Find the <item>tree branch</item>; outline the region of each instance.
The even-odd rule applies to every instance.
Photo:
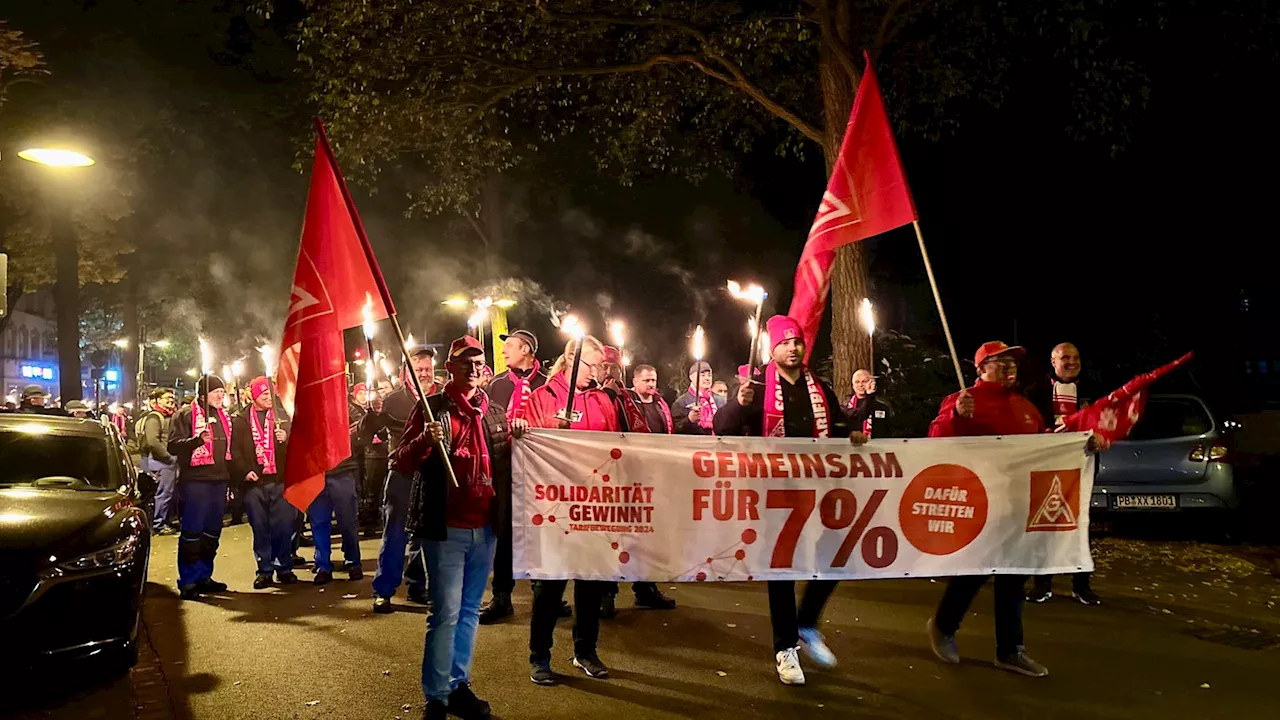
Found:
[[[835,25],[828,3],[824,3],[819,13],[821,32],[825,44],[834,52],[839,63],[848,75],[851,83],[856,87],[861,75]],[[899,3],[905,0],[894,0]]]
[[[891,24],[897,14],[909,0],[893,0],[881,20],[874,42],[874,47],[877,49],[883,48],[897,33],[902,27],[901,23],[894,25],[892,30],[890,30]]]

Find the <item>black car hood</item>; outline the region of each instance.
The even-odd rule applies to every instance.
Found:
[[[120,524],[120,513],[130,511],[134,505],[130,498],[109,490],[96,491],[17,487],[0,489],[0,551],[49,551],[55,553],[72,552],[95,543],[103,532],[113,532]]]

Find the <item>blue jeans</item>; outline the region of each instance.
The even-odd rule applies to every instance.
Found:
[[[335,518],[342,541],[342,549],[345,561],[344,567],[349,568],[360,565],[360,553],[358,527],[358,508],[357,473],[353,470],[325,476],[325,488],[315,499],[309,509],[315,554],[315,572],[332,572],[331,549],[331,527]]]
[[[274,572],[287,573],[292,571],[292,542],[297,511],[284,497],[282,481],[264,482],[260,480],[256,482],[246,482],[243,494],[246,512],[253,536],[253,549],[257,567],[257,574],[270,578]]]
[[[422,668],[422,682],[425,698],[446,702],[451,692],[462,682],[468,682],[478,627],[478,615],[496,550],[496,537],[491,528],[466,529],[449,527],[445,541],[424,541],[422,545],[426,559],[431,610],[428,617]]]
[[[155,477],[157,481],[157,488],[155,499],[153,529],[159,529],[167,523],[170,513],[174,510],[177,474],[176,463],[164,464],[149,457],[144,460],[144,469]]]
[[[401,584],[402,576],[411,590],[425,590],[426,576],[420,542],[415,540],[410,544],[405,527],[408,511],[411,478],[391,469],[388,473],[384,486],[383,513],[384,531],[379,552],[377,569],[372,584],[375,596],[391,598]],[[407,546],[410,551],[409,563],[406,568],[405,555]]]
[[[178,493],[182,501],[181,532],[178,544],[178,587],[181,589],[211,578],[223,524],[223,516],[226,508],[227,482],[186,481],[178,484]]]

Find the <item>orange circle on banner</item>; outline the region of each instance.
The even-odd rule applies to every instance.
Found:
[[[899,520],[903,536],[919,551],[933,555],[949,555],[962,549],[972,542],[984,528],[988,513],[988,498],[980,478],[966,467],[949,464],[941,464],[928,467],[915,476],[904,492],[900,503]]]

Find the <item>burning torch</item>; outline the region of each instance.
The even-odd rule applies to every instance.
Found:
[[[875,376],[874,351],[874,339],[875,323],[872,305],[870,299],[865,297],[862,301],[859,312],[860,321],[868,333],[870,358],[870,371],[873,377]]]
[[[205,390],[204,413],[206,426],[215,422],[214,418],[210,415],[209,388],[209,378],[212,373],[212,353],[206,340],[202,336],[198,340],[201,358],[201,381]]]
[[[755,303],[754,315],[749,325],[749,329],[751,336],[751,342],[749,350],[748,377],[752,376],[751,371],[754,366],[755,362],[757,344],[760,338],[760,325],[763,302],[769,296],[760,285],[753,284],[744,288],[737,281],[729,280],[726,285],[729,293],[737,300]]]
[[[626,382],[627,368],[629,357],[623,352],[625,344],[625,325],[620,321],[615,321],[610,324],[611,341],[618,348],[622,362],[621,370],[622,374],[621,380],[623,387],[626,387]]]
[[[264,370],[264,374],[268,382],[268,391],[271,404],[271,414],[275,421],[275,425],[277,429],[281,426],[281,421],[276,412],[274,379],[275,369],[272,365],[272,361],[274,353],[270,345],[266,344],[258,348],[262,359]]]
[[[560,330],[571,338],[573,364],[570,374],[567,403],[565,409],[557,414],[557,418],[568,423],[569,426],[581,419],[581,413],[573,411],[576,389],[576,385],[579,373],[580,359],[586,329],[574,315],[568,315],[561,319]]]
[[[366,293],[366,302],[363,308],[363,329],[366,345],[365,374],[365,382],[366,386],[365,399],[367,404],[371,405],[376,392],[375,361],[375,355],[372,340],[376,327],[373,317],[373,300],[371,294]]]

